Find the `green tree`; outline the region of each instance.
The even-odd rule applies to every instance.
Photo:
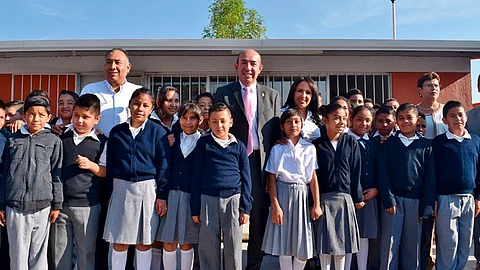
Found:
[[[266,38],[266,28],[263,24],[264,20],[262,16],[254,9],[246,8],[244,0],[215,0],[209,7],[209,14],[210,23],[203,30],[202,38],[214,39],[259,39]]]

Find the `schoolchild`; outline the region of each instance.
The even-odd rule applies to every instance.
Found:
[[[382,106],[376,111],[375,116],[375,130],[376,130],[373,135],[373,136],[376,140],[381,141],[389,137],[392,133],[396,125],[395,116],[395,110],[390,106]]]
[[[190,197],[192,182],[192,172],[195,154],[195,147],[201,135],[199,131],[199,125],[203,120],[201,108],[195,102],[188,102],[181,107],[179,111],[179,122],[183,132],[179,134],[174,134],[175,141],[171,148],[170,155],[170,177],[168,181],[168,186],[169,191],[167,204],[168,210],[166,216],[162,218],[156,239],[163,242],[163,259],[164,269],[176,270],[177,258],[176,253],[177,245],[180,245],[181,261],[181,270],[192,269],[194,256],[193,244],[198,244],[199,225],[193,221],[191,217],[190,202]]]
[[[315,152],[315,146],[300,137],[303,121],[301,112],[294,108],[288,108],[281,116],[281,127],[288,140],[284,145],[278,144],[272,148],[266,168],[268,173],[269,192],[271,203],[269,217],[267,223],[262,246],[262,250],[269,254],[279,256],[280,267],[282,270],[289,269],[303,270],[308,259],[314,256],[312,220],[316,220],[321,214],[319,193],[315,170],[317,168]],[[311,190],[313,201],[313,206],[309,212],[308,194]]]
[[[160,87],[157,93],[157,97],[155,102],[156,106],[156,111],[153,111],[150,117],[155,122],[159,123],[167,129],[171,133],[181,133],[181,130],[177,122],[178,120],[177,112],[178,112],[180,104],[179,93],[176,87],[170,86],[163,86],[165,87]]]
[[[67,125],[65,131],[60,137],[63,144],[63,159],[62,176],[64,200],[63,207],[56,222],[52,225],[50,233],[50,247],[55,269],[73,269],[74,264],[73,255],[74,244],[76,251],[76,264],[79,270],[95,268],[95,256],[97,236],[102,197],[102,185],[105,181],[106,169],[106,161],[105,146],[107,139],[104,135],[96,134],[95,125],[100,121],[100,101],[98,97],[92,94],[85,94],[76,101],[72,111],[72,124]]]
[[[424,113],[419,112],[419,120],[417,124],[416,130],[420,135],[425,136],[426,131],[427,127],[426,117]]]
[[[449,126],[447,132],[434,138],[432,145],[435,158],[437,203],[435,228],[436,234],[436,269],[464,269],[467,263],[472,242],[474,218],[480,211],[480,176],[478,172],[480,168],[479,158],[480,152],[480,138],[474,134],[470,134],[465,128],[467,116],[464,106],[459,101],[448,101],[443,108],[443,122]]]
[[[361,172],[361,152],[360,147],[355,139],[344,132],[347,124],[347,116],[348,106],[346,110],[342,105],[331,103],[325,109],[323,120],[326,128],[326,135],[313,141],[316,151],[318,167],[316,173],[319,184],[321,207],[323,214],[319,219],[314,222],[314,230],[316,251],[320,256],[321,267],[325,270],[331,269],[330,264],[333,256],[335,269],[345,269],[345,254],[359,252],[359,230],[354,208],[361,209],[364,205],[360,182]]]
[[[242,225],[248,223],[250,211],[252,207],[251,184],[249,161],[245,145],[228,132],[233,123],[233,119],[230,111],[224,103],[220,102],[210,108],[209,123],[212,133],[199,139],[195,151],[195,158],[193,171],[191,201],[190,202],[192,218],[196,223],[200,223],[199,246],[200,269],[221,269],[221,251],[220,247],[221,235],[223,235],[224,251],[224,269],[242,270]]]
[[[136,245],[136,269],[150,269],[152,257],[150,246],[154,241],[158,226],[160,217],[166,214],[167,210],[166,200],[168,195],[166,188],[169,149],[166,137],[166,130],[161,126],[147,119],[153,110],[153,98],[151,90],[144,88],[138,88],[133,93],[128,105],[132,115],[127,121],[112,128],[107,146],[107,180],[113,190],[111,196],[103,237],[108,242],[113,244],[113,249],[111,257],[112,269],[125,269],[128,245]]]
[[[382,211],[381,262],[381,269],[417,269],[419,265],[420,239],[421,235],[422,219],[430,218],[433,213],[435,197],[435,164],[430,142],[415,131],[419,116],[417,108],[413,104],[405,103],[400,105],[396,112],[396,120],[399,130],[379,146],[377,162],[377,175],[380,198],[385,211]]]
[[[72,116],[74,108],[75,103],[79,97],[75,92],[67,90],[62,90],[58,97],[58,113],[59,111],[58,117],[55,117],[50,120],[49,123],[52,128],[52,130],[55,134],[60,135],[63,133],[64,129],[67,125],[71,123]]]
[[[352,109],[351,119],[352,127],[347,133],[358,141],[360,146],[362,163],[361,172],[361,183],[365,205],[362,209],[356,210],[356,214],[360,233],[360,240],[359,244],[360,248],[356,255],[358,267],[355,269],[362,270],[367,269],[367,265],[369,250],[369,239],[376,239],[378,227],[378,206],[376,196],[378,192],[375,176],[375,169],[376,155],[378,148],[378,141],[369,136],[369,132],[371,128],[373,120],[373,114],[371,108],[363,106],[358,106]],[[346,269],[350,269],[351,261],[351,254],[347,254],[346,261]]]
[[[198,104],[200,107],[202,111],[203,120],[200,125],[199,128],[200,133],[205,134],[203,133],[209,132],[210,129],[208,125],[208,121],[209,109],[213,106],[214,102],[214,98],[212,94],[208,92],[204,92],[199,95],[195,98],[195,100]]]
[[[48,129],[43,128],[50,117],[50,100],[37,96],[27,98],[24,108],[24,117],[26,124],[21,127],[19,131],[9,135],[4,155],[2,177],[0,185],[0,225],[7,227],[7,231],[10,242],[10,253],[11,269],[47,269],[47,254],[50,223],[54,223],[58,216],[62,207],[63,198],[61,177],[62,157],[63,153],[61,140]]]

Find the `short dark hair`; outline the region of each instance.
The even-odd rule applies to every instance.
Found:
[[[126,57],[127,63],[130,63],[129,58],[128,52],[124,49],[119,47],[114,47],[116,48],[113,48],[106,53],[105,56],[104,60],[106,60],[108,56],[111,52],[118,51],[120,51],[124,53]]]
[[[353,108],[352,112],[350,116],[351,120],[352,119],[360,112],[364,110],[368,110],[372,115],[373,118],[373,110],[369,107],[363,105],[359,105],[359,106]]]
[[[178,112],[179,119],[180,118],[184,116],[188,113],[192,113],[197,120],[201,120],[200,119],[202,115],[202,111],[198,104],[195,102],[189,101],[181,106]]]
[[[214,96],[209,92],[206,92],[202,93],[196,96],[195,99],[196,102],[199,102],[200,98],[206,97],[211,99],[213,104],[214,102]]]
[[[380,106],[376,112],[375,115],[376,119],[380,114],[385,114],[389,115],[393,117],[395,117],[395,110],[390,106]]]
[[[40,106],[45,108],[50,115],[50,104],[49,100],[43,97],[38,95],[34,95],[27,98],[24,105],[24,112],[27,112],[29,108],[36,106]]]
[[[394,98],[389,98],[387,99],[383,102],[382,106],[387,106],[385,104],[389,102],[390,102],[394,101],[398,103],[398,100]]]
[[[231,115],[231,112],[227,105],[222,102],[217,102],[219,103],[215,103],[209,110],[209,118],[213,112],[219,112],[227,110],[230,115]]]
[[[336,96],[332,98],[330,102],[331,103],[337,103],[337,101],[342,100],[348,103],[348,99],[346,97],[342,96]]]
[[[62,95],[69,95],[75,100],[73,101],[77,101],[79,99],[79,95],[76,93],[72,91],[66,90],[61,90],[59,94],[59,98]]]
[[[293,107],[294,108],[289,108],[285,110],[282,114],[280,118],[280,123],[282,127],[284,124],[290,117],[295,116],[300,116],[300,117],[302,120],[302,128],[303,126],[303,118],[302,118],[300,113],[299,110]]]
[[[418,79],[417,83],[417,87],[419,88],[423,88],[423,85],[425,81],[436,79],[439,81],[440,81],[440,77],[437,73],[433,72],[429,72],[424,74]]]
[[[346,98],[348,99],[353,96],[356,95],[362,95],[363,98],[363,94],[362,91],[356,88],[352,88],[354,89],[350,89],[345,95]]]
[[[100,108],[101,110],[100,102],[99,98],[96,95],[92,94],[84,94],[77,99],[75,103],[74,108],[78,108],[77,107],[89,110],[91,112],[97,117],[100,113]]]
[[[420,112],[418,114],[419,118],[420,117],[424,120],[426,120],[426,117],[424,113]]]
[[[153,93],[150,89],[145,87],[143,87],[136,89],[132,94],[132,95],[129,101],[129,106],[134,97],[135,98],[141,95],[142,94],[146,94],[150,96],[152,100],[152,105],[154,104],[154,100]]]
[[[7,102],[5,105],[6,108],[15,107],[17,107],[17,113],[23,114],[24,106],[24,102],[21,100],[15,100],[13,101]]]
[[[416,115],[418,116],[418,110],[416,106],[414,104],[410,103],[403,103],[397,108],[396,113],[396,117],[398,117],[399,113],[402,112],[407,112],[411,111]]]
[[[6,110],[6,105],[4,101],[0,99],[0,109]]]
[[[324,115],[322,115],[326,118],[328,118],[329,114],[330,114],[339,109],[343,109],[345,108],[341,105],[336,103],[332,103],[332,102],[326,106],[324,110]]]
[[[29,93],[26,99],[28,99],[30,97],[37,96],[47,99],[49,102],[50,104],[50,97],[47,91],[43,90],[34,90],[30,93]]]
[[[443,117],[446,118],[447,118],[448,112],[450,109],[460,107],[465,109],[464,105],[459,101],[455,100],[450,100],[444,105],[443,110]]]
[[[367,102],[374,104],[373,100],[370,98],[364,98],[364,103],[368,103]]]

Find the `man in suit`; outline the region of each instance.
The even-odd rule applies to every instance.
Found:
[[[236,138],[245,144],[249,158],[252,181],[252,195],[254,199],[250,217],[249,237],[247,255],[247,269],[260,269],[264,254],[261,248],[266,222],[268,215],[269,197],[265,191],[266,183],[266,175],[263,169],[271,149],[276,141],[280,137],[279,114],[281,100],[278,92],[273,89],[263,85],[257,84],[257,78],[263,68],[259,53],[251,49],[246,49],[239,54],[234,65],[239,81],[218,88],[215,95],[215,102],[223,102],[230,108],[233,119],[233,127],[229,130]]]

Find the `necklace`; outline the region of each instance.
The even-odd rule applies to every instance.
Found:
[[[435,103],[431,106],[433,107],[427,108],[425,108],[421,106],[421,103],[419,103],[418,106],[421,110],[426,111],[436,111],[438,109],[439,105],[439,103],[436,103],[436,105],[434,105]]]

